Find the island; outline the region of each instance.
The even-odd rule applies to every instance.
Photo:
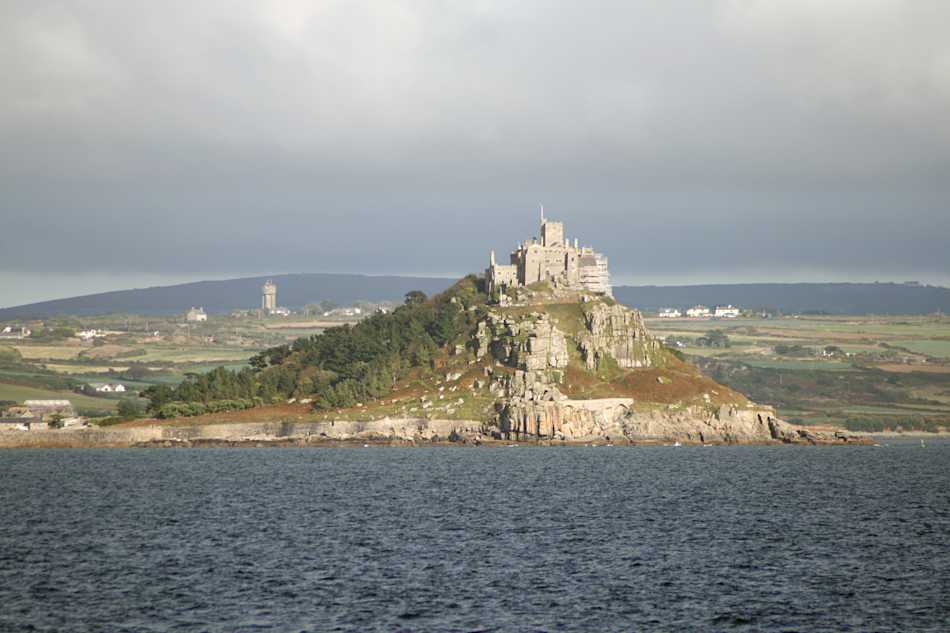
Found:
[[[302,446],[384,444],[409,445],[450,443],[485,446],[514,444],[861,444],[869,441],[843,430],[817,431],[780,420],[772,410],[709,378],[675,349],[667,347],[647,330],[640,312],[617,303],[611,293],[607,256],[566,237],[564,224],[546,219],[541,211],[540,237],[522,241],[505,264],[498,264],[493,250],[484,274],[467,276],[433,298],[417,291],[407,293],[403,306],[257,353],[248,367],[235,372],[224,368],[189,376],[178,386],[158,385],[146,389],[150,416],[105,427],[2,433],[2,446]]]

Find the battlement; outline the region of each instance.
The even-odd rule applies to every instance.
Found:
[[[556,287],[575,289],[611,295],[607,257],[589,247],[580,247],[576,237],[573,245],[565,238],[564,223],[545,219],[542,211],[540,233],[541,239],[524,240],[510,256],[510,264],[504,265],[496,263],[494,250],[490,255],[490,264],[485,274],[487,288],[490,293],[507,288],[525,286],[542,281],[549,281]]]

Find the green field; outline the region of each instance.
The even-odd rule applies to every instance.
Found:
[[[782,417],[803,423],[843,425],[866,431],[871,428],[950,428],[950,318],[939,316],[860,317],[838,316],[724,320],[648,319],[648,326],[660,339],[674,338],[678,349],[695,360],[712,377],[762,403],[774,405]],[[702,338],[715,329],[728,336],[729,347],[704,347]]]
[[[0,349],[0,400],[19,402],[25,399],[69,399],[79,411],[113,411],[121,398],[135,399],[139,391],[156,384],[177,384],[190,372],[206,372],[221,366],[236,370],[247,366],[248,359],[258,351],[294,339],[294,334],[273,327],[274,322],[249,318],[211,317],[205,323],[185,325],[176,317],[146,317],[126,315],[108,315],[102,317],[66,318],[45,324],[30,323],[35,333],[45,328],[92,329],[108,331],[107,336],[91,341],[81,341],[76,338],[10,341]],[[98,398],[75,392],[85,386],[105,382],[123,384],[128,390],[124,396]]]
[[[912,340],[908,341],[901,341],[899,346],[914,352],[940,358],[946,358],[950,359],[950,340]]]
[[[29,399],[61,399],[70,400],[77,410],[92,410],[111,411],[115,409],[118,400],[91,397],[69,391],[52,390],[35,387],[18,385],[0,382],[0,400],[19,402]]]

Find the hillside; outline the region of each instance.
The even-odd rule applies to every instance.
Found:
[[[292,308],[301,307],[308,303],[328,300],[346,306],[356,301],[401,300],[407,291],[418,289],[428,294],[442,291],[451,284],[452,279],[434,278],[313,273],[309,274],[291,274],[212,281],[206,281],[166,286],[114,291],[0,309],[0,321],[30,318],[46,318],[65,315],[86,316],[100,314],[121,313],[163,315],[183,312],[192,306],[203,306],[208,313],[226,313],[236,309],[259,308],[261,299],[261,285],[270,278],[278,285],[278,301],[281,306]]]
[[[712,380],[648,333],[640,313],[618,304],[611,298],[549,287],[546,282],[509,290],[503,301],[491,300],[480,289],[480,281],[471,275],[431,299],[411,292],[405,304],[390,314],[377,314],[356,325],[340,327],[263,352],[251,361],[253,368],[234,373],[222,369],[190,377],[178,387],[158,386],[146,391],[157,418],[207,417],[212,422],[278,413],[288,403],[310,403],[314,411],[293,421],[325,424],[320,433],[336,439],[350,438],[342,429],[360,428],[374,437],[431,432],[433,428],[451,428],[459,439],[574,441],[679,441],[699,443],[837,441],[847,438],[795,428],[777,419],[773,411]],[[228,413],[232,409],[254,414]]]
[[[744,308],[777,310],[787,314],[816,313],[864,315],[869,314],[903,314],[916,315],[950,311],[950,289],[944,287],[889,283],[767,283],[763,284],[731,284],[672,286],[615,286],[614,293],[619,302],[646,310],[655,310],[666,307],[686,308],[699,304],[710,306],[729,304]]]
[[[371,301],[400,300],[408,290],[418,289],[428,294],[440,292],[451,284],[451,280],[443,278],[312,273],[198,282],[167,286],[115,291],[0,309],[0,321],[70,315],[83,316],[114,313],[152,314],[156,315],[180,313],[192,306],[203,306],[209,313],[225,313],[232,310],[253,308],[259,306],[261,285],[269,278],[277,283],[279,305],[296,309],[308,303],[326,299],[345,306],[357,300]],[[687,307],[698,304],[710,305],[729,304],[746,308],[767,308],[789,314],[812,312],[835,314],[928,314],[936,312],[950,312],[950,289],[932,286],[918,286],[889,283],[871,284],[849,283],[802,283],[798,284],[732,284],[673,286],[615,286],[614,295],[622,304],[649,311],[665,307]]]

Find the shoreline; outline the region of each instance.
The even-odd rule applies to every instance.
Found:
[[[687,426],[680,432],[630,435],[618,437],[599,435],[557,439],[523,435],[509,439],[492,436],[491,429],[477,421],[409,419],[369,421],[229,423],[193,425],[160,425],[27,431],[0,431],[0,449],[33,448],[150,448],[313,447],[318,448],[380,446],[412,447],[433,446],[507,447],[512,445],[538,447],[563,446],[651,446],[817,445],[830,446],[875,444],[871,437],[837,433],[808,434],[792,439],[774,439],[767,436],[738,434],[713,438],[697,434]]]
[[[879,431],[875,432],[863,432],[862,435],[867,437],[876,438],[898,439],[901,438],[916,439],[920,438],[924,439],[931,438],[950,438],[950,431],[926,432],[928,431],[908,431],[904,432],[890,431]]]

